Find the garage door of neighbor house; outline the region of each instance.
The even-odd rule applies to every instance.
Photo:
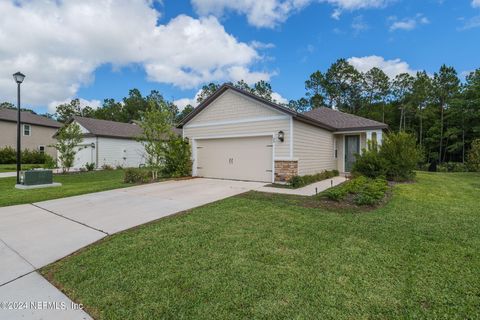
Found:
[[[197,175],[203,177],[240,180],[272,182],[272,170],[273,154],[272,137],[263,136],[261,137],[227,138],[215,139],[207,139],[197,140]]]

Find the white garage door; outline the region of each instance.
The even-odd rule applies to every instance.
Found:
[[[265,137],[231,138],[213,139],[197,140],[197,175],[203,177],[269,182],[272,182],[272,160],[273,154],[272,137]]]

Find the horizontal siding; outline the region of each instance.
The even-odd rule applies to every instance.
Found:
[[[334,157],[334,137],[332,133],[326,130],[297,121],[294,121],[293,125],[294,151],[294,158],[298,158],[298,167],[299,175],[315,174],[324,170],[332,170],[337,168],[337,163]]]
[[[259,102],[249,98],[231,90],[227,90],[201,112],[192,119],[187,125],[193,125],[210,122],[227,121],[241,120],[258,117],[265,117],[285,115]]]
[[[218,125],[203,127],[187,128],[189,127],[184,128],[184,137],[191,139],[201,137],[229,136],[242,135],[269,134],[269,135],[273,134],[276,136],[279,131],[283,131],[285,134],[284,142],[275,141],[275,157],[289,157],[290,155],[289,151],[290,131],[289,126],[290,122],[289,118],[284,120],[277,120],[261,121],[245,123],[240,123],[224,125]]]
[[[113,166],[120,165],[124,167],[137,167],[141,164],[145,164],[146,160],[145,151],[144,147],[141,142],[127,139],[119,139],[99,137],[98,140],[98,166],[100,167],[105,164]]]
[[[344,172],[344,135],[336,135],[337,145],[337,167],[340,172]]]

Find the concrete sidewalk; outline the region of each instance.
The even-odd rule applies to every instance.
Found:
[[[107,191],[25,205],[12,206],[0,208],[0,319],[91,319],[86,313],[74,308],[70,300],[36,272],[40,268],[66,256],[108,235],[170,215],[252,190],[260,188],[264,183],[206,179],[191,179],[178,181],[170,181]],[[53,309],[38,309],[36,305],[26,308],[10,310],[3,302],[29,302],[42,301],[49,304]],[[57,308],[55,302],[68,302],[65,310]]]
[[[255,190],[261,192],[274,193],[285,194],[305,196],[312,196],[325,190],[332,187],[342,183],[348,180],[342,176],[338,176],[331,179],[320,181],[298,189],[280,188],[263,186]]]

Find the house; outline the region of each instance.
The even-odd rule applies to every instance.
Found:
[[[79,125],[83,135],[83,141],[78,147],[74,165],[74,168],[84,168],[87,163],[94,163],[97,169],[105,165],[111,166],[134,167],[138,167],[146,164],[146,158],[144,146],[138,140],[142,135],[142,130],[137,124],[131,123],[125,123],[74,116],[70,121]]]
[[[56,143],[54,136],[55,132],[63,125],[55,120],[40,116],[27,111],[21,111],[21,145],[23,149],[36,150],[48,154],[56,159],[56,152],[55,148],[50,146]],[[17,110],[6,108],[0,108],[0,149],[8,146],[16,149],[17,141]]]
[[[188,138],[192,147],[193,176],[270,182],[287,180],[296,175],[314,174],[326,170],[336,169],[342,172],[349,172],[355,160],[354,154],[359,153],[367,144],[367,140],[376,140],[381,143],[383,130],[387,128],[386,124],[326,108],[320,108],[304,113],[299,113],[227,84],[225,84],[196,108],[179,124],[184,138]]]

